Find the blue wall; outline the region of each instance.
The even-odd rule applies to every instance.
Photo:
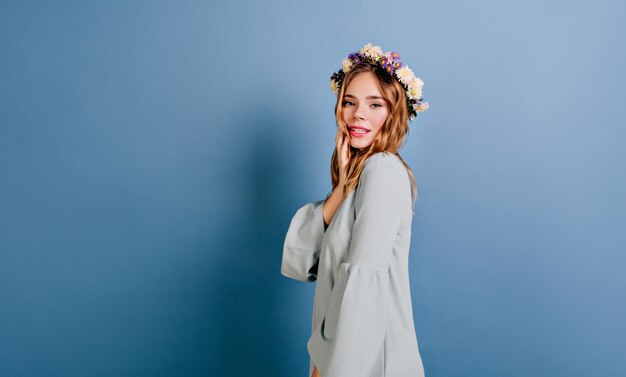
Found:
[[[291,281],[280,274],[281,245],[292,214],[304,203],[323,198],[330,189],[329,162],[334,146],[334,99],[327,80],[345,55],[370,42],[398,52],[425,82],[424,95],[431,107],[414,122],[402,155],[413,168],[421,197],[414,211],[411,275],[415,322],[427,376],[626,376],[626,199],[625,64],[626,4],[615,1],[477,1],[467,2],[245,2],[2,2],[0,17],[0,376],[305,376],[308,370],[306,343],[310,330],[314,285]]]

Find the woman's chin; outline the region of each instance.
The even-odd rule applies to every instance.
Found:
[[[362,149],[368,147],[371,143],[367,141],[357,140],[352,139],[350,144],[351,144],[352,147],[358,149]]]

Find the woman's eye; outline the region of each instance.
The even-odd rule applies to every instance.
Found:
[[[346,106],[354,106],[354,103],[351,101],[343,101],[343,105]],[[369,106],[376,108],[382,107],[382,105],[378,103],[374,103]]]

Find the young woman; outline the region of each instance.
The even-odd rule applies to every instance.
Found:
[[[331,161],[332,191],[325,199],[309,203],[298,209],[291,221],[284,243],[281,272],[286,277],[307,282],[317,281],[313,310],[312,333],[307,345],[310,357],[309,377],[424,377],[413,320],[408,264],[413,207],[417,198],[415,180],[411,170],[398,153],[408,132],[408,121],[429,107],[421,98],[422,81],[402,62],[396,52],[383,53],[380,47],[368,44],[343,60],[342,68],[331,76],[331,87],[337,96],[335,111],[337,124],[336,145]]]

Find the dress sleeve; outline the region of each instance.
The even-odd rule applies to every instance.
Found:
[[[383,349],[388,320],[388,299],[390,295],[388,270],[405,203],[402,199],[406,193],[402,188],[403,182],[391,162],[384,159],[367,160],[363,169],[355,202],[356,218],[353,227],[349,251],[346,261],[340,265],[337,280],[332,290],[323,328],[324,335],[331,340],[327,368],[322,377],[362,377],[376,374],[374,369]]]
[[[322,209],[323,204],[326,199],[322,199],[305,205],[298,209],[291,221],[285,238],[282,257],[281,270],[281,274],[285,276],[299,281],[308,282],[316,281],[317,277],[318,264],[321,245],[325,230]]]

